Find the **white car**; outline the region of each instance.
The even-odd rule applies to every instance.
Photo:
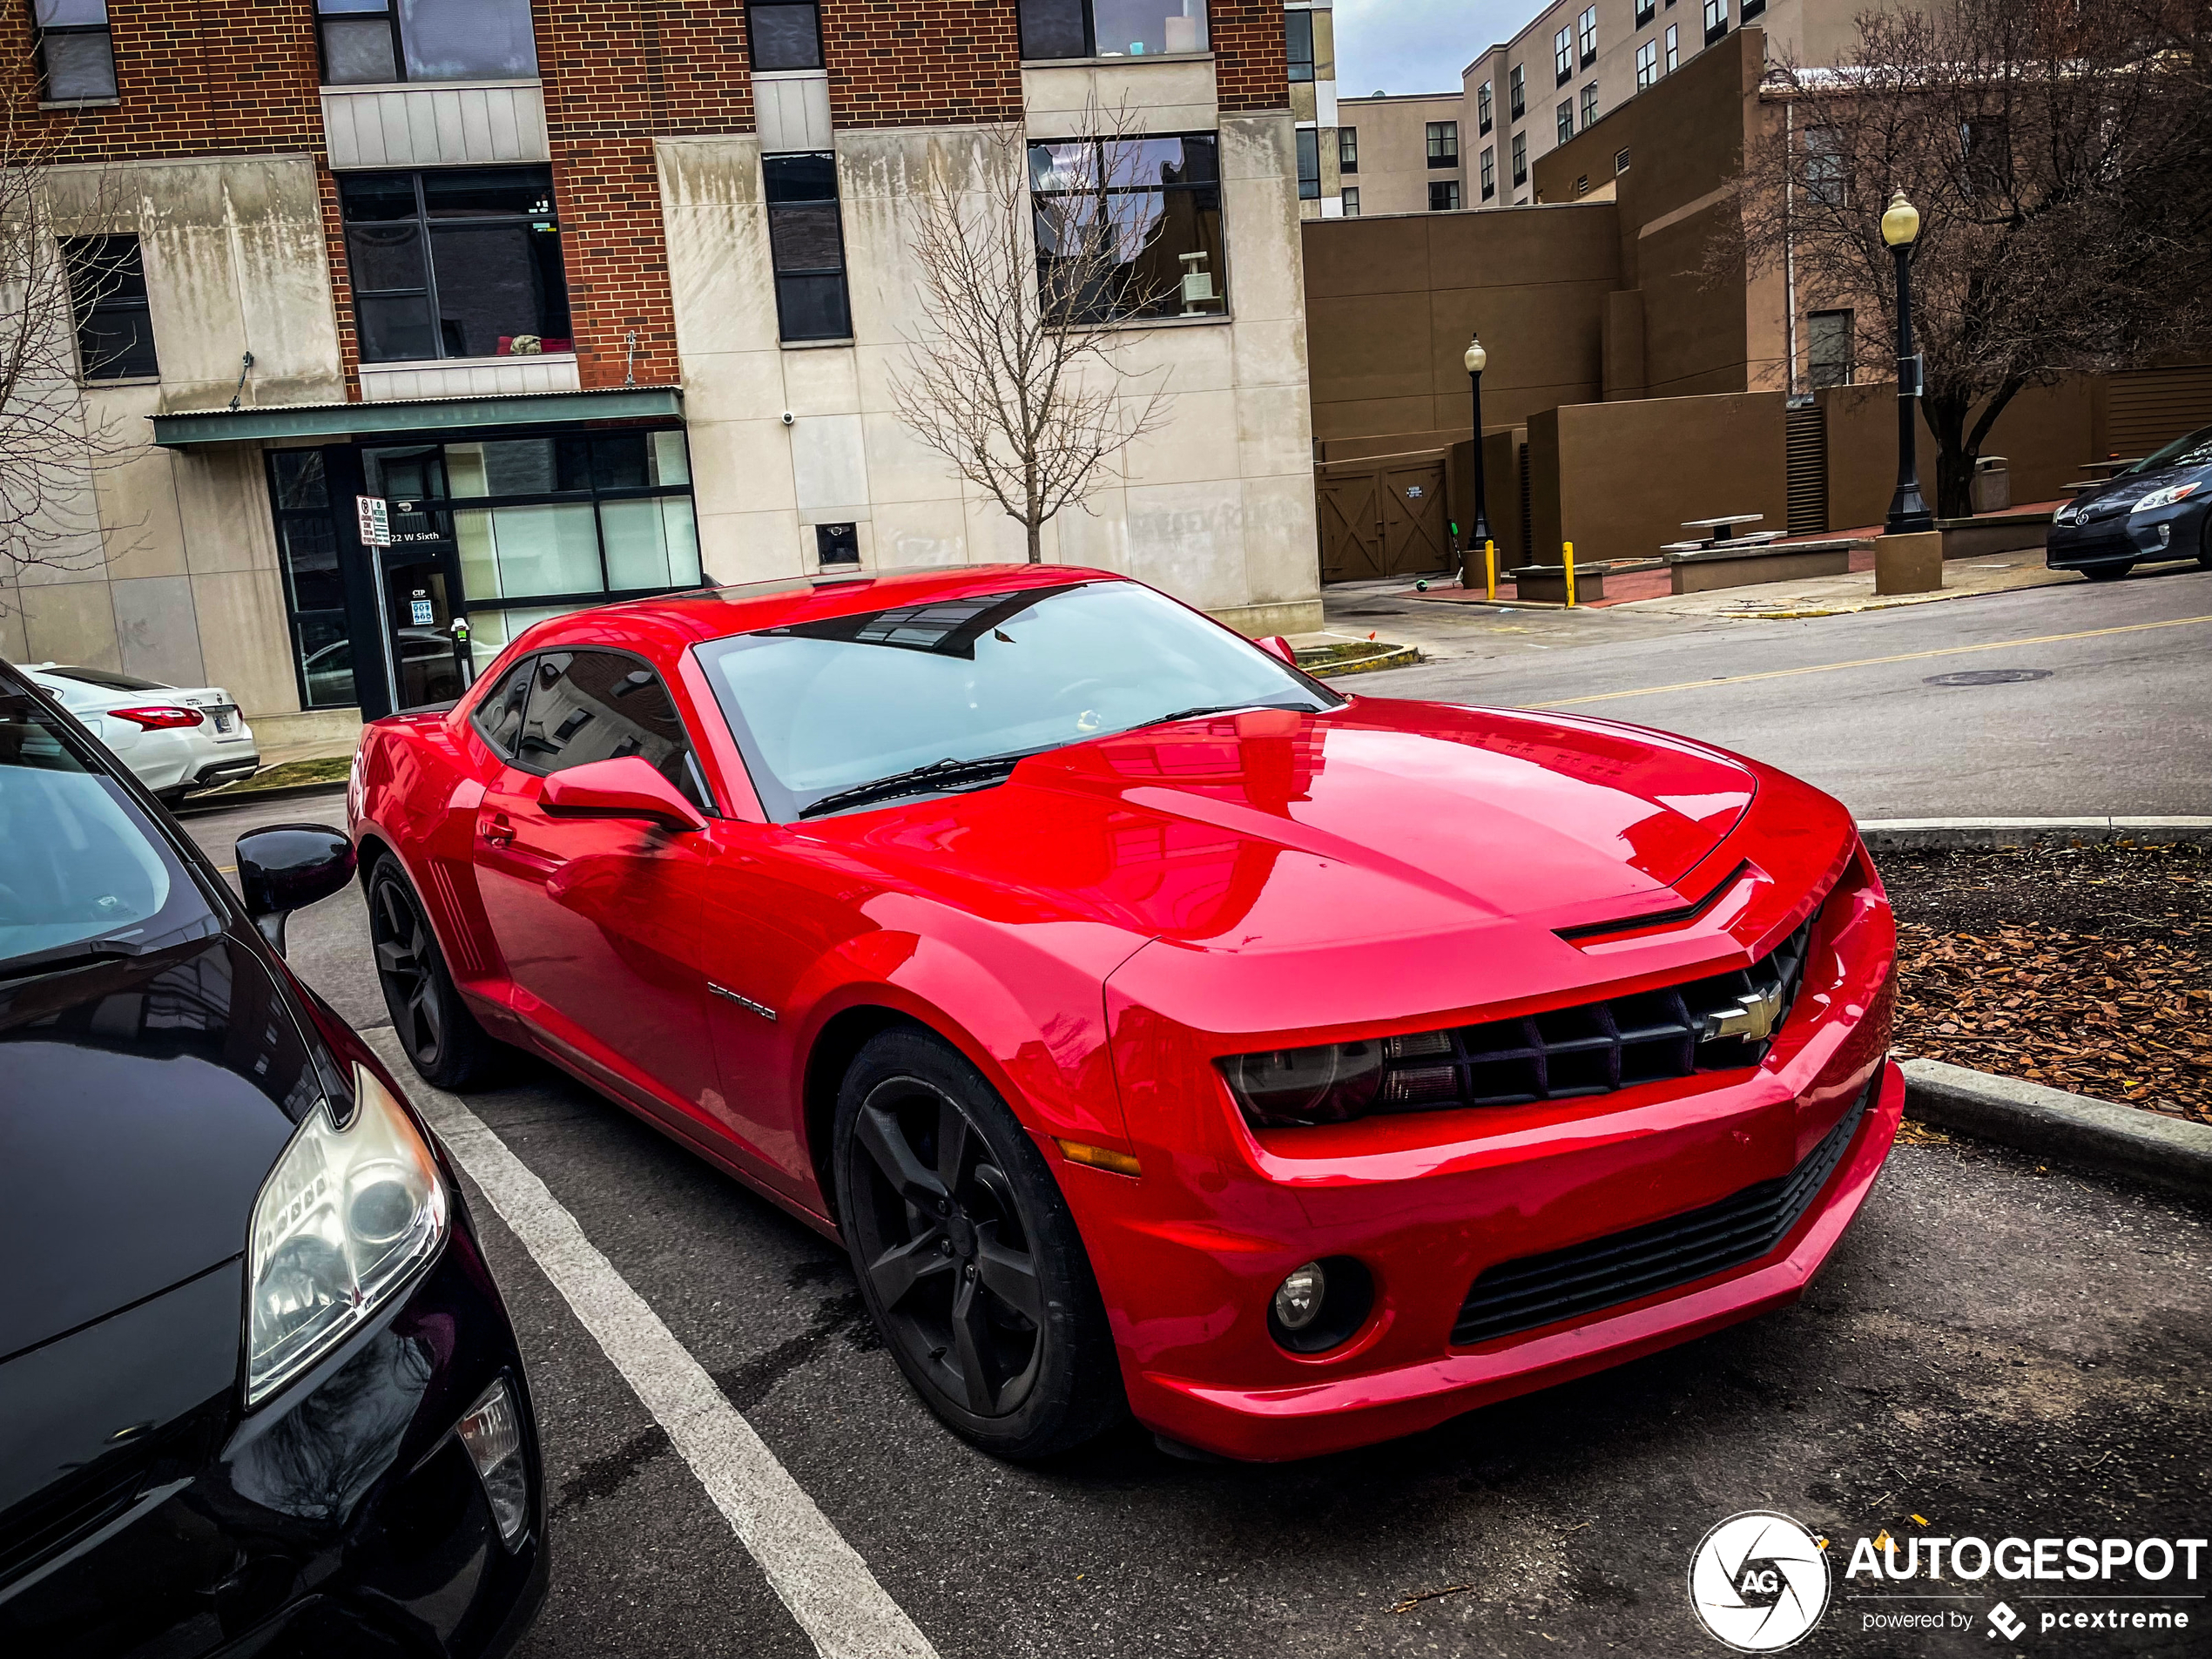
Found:
[[[107,669],[44,663],[24,668],[27,677],[69,711],[166,806],[176,806],[194,790],[211,788],[251,776],[260,767],[258,743],[233,698],[221,687],[179,688]]]

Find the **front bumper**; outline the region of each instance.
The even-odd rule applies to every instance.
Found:
[[[1125,1054],[1176,1082],[1130,1094],[1130,1126],[1141,1180],[1069,1165],[1062,1177],[1095,1264],[1137,1418],[1167,1438],[1237,1459],[1269,1461],[1319,1455],[1415,1433],[1475,1407],[1613,1366],[1786,1305],[1801,1294],[1871,1190],[1902,1117],[1903,1077],[1885,1059],[1893,999],[1894,924],[1878,882],[1847,875],[1824,907],[1795,1008],[1761,1064],[1543,1104],[1413,1114],[1305,1130],[1249,1132],[1215,1078],[1190,1065],[1190,1035],[1132,1011]],[[1588,1312],[1480,1340],[1454,1338],[1470,1289],[1486,1271],[1613,1240],[1733,1199],[1802,1168],[1863,1101],[1865,1108],[1815,1194],[1762,1255]],[[1372,1311],[1342,1345],[1319,1355],[1290,1353],[1270,1335],[1265,1309],[1276,1286],[1300,1263],[1340,1256],[1358,1260],[1373,1281]]]
[[[2196,557],[2205,550],[2207,522],[2212,516],[2212,498],[2201,500],[2192,497],[2173,505],[2138,514],[2128,513],[2076,524],[2053,523],[2047,538],[2047,567],[2054,570],[2078,570],[2107,564]]]
[[[547,1575],[542,1484],[529,1397],[511,1326],[466,1221],[461,1215],[442,1255],[408,1295],[301,1380],[248,1416],[238,1413],[235,1386],[163,1433],[163,1454],[119,1493],[123,1508],[0,1586],[0,1650],[12,1655],[311,1656],[500,1656],[522,1635],[543,1598]],[[504,1376],[522,1417],[531,1517],[514,1548],[502,1543],[482,1487],[454,1427],[484,1390]]]

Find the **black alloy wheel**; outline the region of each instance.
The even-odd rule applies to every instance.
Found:
[[[840,1217],[867,1305],[909,1381],[948,1425],[986,1449],[1010,1457],[1038,1457],[1082,1443],[1110,1425],[1124,1408],[1109,1331],[1081,1239],[1042,1157],[1006,1105],[962,1057],[927,1033],[899,1028],[873,1038],[855,1059],[840,1091],[834,1151]]]
[[[484,1082],[497,1068],[503,1048],[486,1034],[458,996],[421,902],[396,861],[388,855],[379,861],[370,879],[368,898],[371,939],[380,984],[396,1032],[414,1069],[425,1082],[444,1089],[462,1089]]]

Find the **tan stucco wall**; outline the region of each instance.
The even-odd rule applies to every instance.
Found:
[[[916,439],[895,413],[891,384],[926,321],[911,253],[923,179],[938,172],[962,189],[989,155],[974,128],[847,131],[836,136],[855,343],[793,350],[779,345],[756,141],[749,137],[661,140],[658,145],[704,564],[725,582],[786,576],[815,570],[814,523],[855,521],[864,569],[1024,558],[1022,528]],[[1120,335],[1123,376],[1147,387],[1164,381],[1175,398],[1169,424],[1109,463],[1087,509],[1065,509],[1043,533],[1047,560],[1123,570],[1239,624],[1262,629],[1317,626],[1318,583],[1292,125],[1286,115],[1220,117],[1213,111],[1211,64],[1160,64],[1126,69],[1028,71],[1032,131],[1065,132],[1089,94],[1108,107],[1136,91],[1150,131],[1219,131],[1231,321],[1130,327]]]
[[[1432,96],[1339,98],[1339,126],[1359,129],[1359,168],[1357,175],[1344,175],[1342,184],[1359,190],[1362,217],[1428,211],[1428,184],[1433,179],[1461,179],[1463,206],[1472,205],[1472,193],[1467,185],[1473,162],[1467,139],[1473,130],[1469,108],[1457,91]],[[1430,122],[1458,122],[1460,134],[1460,167],[1430,170],[1426,164],[1426,126]]]
[[[0,570],[0,650],[24,660],[74,662],[120,668],[158,681],[225,685],[253,718],[298,710],[262,459],[257,445],[174,452],[152,447],[150,414],[223,407],[236,391],[241,403],[323,401],[344,398],[314,163],[304,155],[55,168],[49,185],[57,228],[64,233],[136,233],[141,240],[160,376],[158,382],[88,386],[81,395],[85,421],[117,441],[87,479],[98,521],[40,563]],[[241,358],[250,350],[255,361],[240,388]]]

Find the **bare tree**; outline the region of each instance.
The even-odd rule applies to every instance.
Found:
[[[1894,361],[1895,277],[1878,222],[1892,192],[1902,190],[1920,212],[1920,233],[1910,255],[1916,341],[1925,359],[1923,410],[1936,442],[1938,515],[1967,515],[1973,463],[2000,414],[2025,387],[2052,383],[2062,372],[2124,368],[2208,338],[2207,175],[2212,101],[2205,97],[2204,6],[2197,0],[2143,0],[2084,8],[2069,0],[1954,0],[1926,15],[1912,11],[1863,13],[1850,61],[1828,70],[1784,62],[1769,71],[1767,95],[1790,111],[1748,149],[1739,200],[1742,243],[1715,250],[1718,262],[1768,272],[1793,259],[1798,286],[1822,306],[1852,307],[1860,320],[1854,354],[1875,378],[1888,378]]]
[[[108,229],[110,186],[104,176],[75,179],[65,223],[54,206],[54,168],[66,158],[72,118],[40,112],[34,105],[37,68],[17,63],[6,78],[0,116],[0,574],[14,575],[28,565],[73,569],[96,556],[101,527],[94,487],[98,470],[128,462],[145,451],[130,421],[104,418],[88,407],[81,386],[78,320],[116,287],[118,274],[99,258],[98,242],[68,234],[79,222]]]
[[[1120,320],[1156,311],[1187,292],[1186,307],[1205,307],[1211,283],[1186,285],[1163,243],[1158,197],[1131,190],[1154,157],[1126,111],[1103,111],[1092,103],[1069,137],[1051,142],[1049,176],[1034,181],[1023,122],[984,130],[970,179],[941,166],[925,182],[914,251],[926,326],[908,336],[909,362],[892,381],[895,410],[917,436],[1026,529],[1028,561],[1040,563],[1042,528],[1070,502],[1081,506],[1099,485],[1105,462],[1166,421],[1170,407],[1165,374],[1148,387],[1122,374],[1116,360]]]

